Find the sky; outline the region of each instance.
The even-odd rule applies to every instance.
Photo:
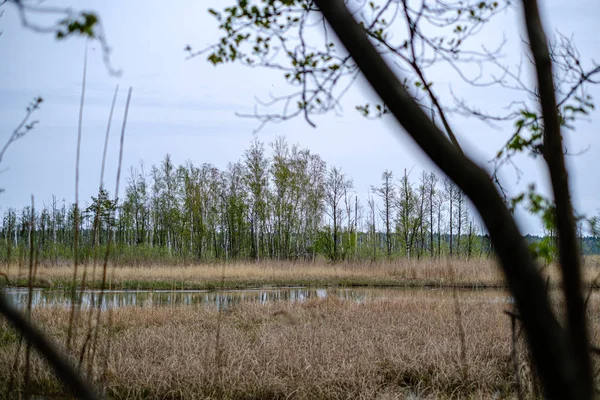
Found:
[[[120,87],[108,151],[105,184],[113,193],[117,167],[120,132],[128,86],[133,87],[125,140],[121,191],[130,167],[143,160],[146,166],[158,164],[168,152],[177,165],[189,160],[197,164],[208,162],[224,170],[228,162],[240,160],[258,125],[257,120],[238,118],[235,113],[251,113],[258,99],[267,99],[271,93],[280,94],[290,90],[279,74],[269,70],[249,69],[236,64],[214,67],[202,57],[187,59],[184,47],[204,48],[220,38],[216,23],[207,11],[210,7],[222,9],[228,1],[178,1],[169,3],[154,1],[96,1],[60,2],[47,0],[46,5],[71,6],[79,10],[94,10],[101,17],[108,42],[112,49],[111,64],[123,73],[118,77],[111,75],[103,63],[99,44],[89,43],[87,80],[82,136],[79,199],[83,203],[97,192],[106,124],[115,85]],[[23,116],[27,105],[36,95],[45,99],[34,118],[39,121],[35,129],[9,149],[0,166],[0,211],[29,204],[33,194],[38,207],[54,195],[71,203],[75,197],[75,165],[77,130],[85,41],[79,37],[57,42],[52,35],[36,33],[23,27],[13,6],[6,4],[0,22],[0,144],[4,143]],[[394,121],[388,118],[372,121],[361,117],[354,107],[376,98],[364,80],[359,79],[342,101],[343,112],[315,117],[317,128],[311,128],[302,118],[266,126],[256,134],[263,143],[272,142],[277,135],[284,135],[290,144],[296,143],[320,155],[328,164],[338,166],[353,179],[356,193],[365,199],[371,185],[377,185],[384,170],[390,168],[398,178],[405,169],[412,170],[415,182],[421,170],[437,170]],[[600,140],[597,127],[597,112],[576,125],[576,131],[564,134],[569,152],[582,154],[567,157],[575,207],[581,213],[592,216],[600,207],[600,180],[596,175],[600,157]],[[594,59],[600,63],[600,35],[597,18],[600,13],[600,2],[593,0],[570,2],[550,0],[541,3],[546,30],[550,34],[556,30],[573,38],[587,66]],[[493,167],[489,162],[512,132],[508,128],[497,129],[471,119],[454,117],[452,123],[467,154],[489,171]],[[521,39],[525,36],[519,7],[515,7],[497,17],[480,35],[482,43],[497,43],[506,37],[502,60],[507,65],[515,66],[525,50]],[[492,88],[471,88],[447,71],[434,69],[429,75],[439,89],[443,100],[449,101],[448,88],[485,109],[496,110],[508,104],[515,95]],[[523,173],[519,178],[511,167],[502,170],[501,179],[512,195],[535,181],[544,193],[550,193],[545,168],[540,159],[521,157],[516,160]],[[519,211],[516,218],[525,233],[540,234],[542,230],[535,218]],[[590,93],[596,99],[600,99],[600,87],[592,87]]]

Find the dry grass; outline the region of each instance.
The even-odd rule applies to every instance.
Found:
[[[344,263],[340,264],[276,262],[250,263],[232,263],[225,266],[221,264],[211,264],[184,266],[161,265],[137,267],[116,267],[115,272],[116,281],[176,281],[197,282],[220,279],[223,273],[226,279],[253,279],[263,281],[268,284],[272,280],[325,279],[380,278],[410,280],[448,280],[450,263],[446,261],[428,260],[414,261],[401,260],[389,263]],[[486,259],[474,259],[470,261],[462,260],[453,260],[452,265],[456,272],[457,280],[467,282],[471,281],[496,282],[500,277],[493,261]],[[60,280],[72,276],[72,266],[58,266],[56,267],[39,267],[38,276],[52,280]],[[19,270],[13,266],[10,270],[10,278],[16,278]],[[24,277],[23,269],[20,277]]]
[[[446,261],[418,261],[410,262],[405,260],[389,263],[335,264],[280,263],[268,262],[259,264],[247,263],[237,263],[224,266],[219,264],[186,266],[116,267],[113,288],[168,289],[174,288],[199,289],[210,289],[220,287],[222,278],[226,288],[239,288],[273,286],[363,286],[372,285],[407,286],[444,285],[453,282],[469,286],[496,285],[501,284],[501,276],[493,261],[482,259],[468,261],[452,261],[454,278],[450,270],[450,264]],[[68,286],[72,275],[72,267],[66,266],[40,267],[38,271],[38,285]],[[24,269],[18,274],[18,268],[12,267],[7,272],[12,282],[25,282],[26,277]],[[95,286],[99,284],[100,278],[96,275]]]
[[[272,286],[405,286],[413,287],[434,286],[495,287],[504,286],[504,281],[500,270],[493,259],[453,260],[425,260],[416,261],[400,260],[390,263],[319,264],[266,262],[261,264],[247,263],[222,264],[181,266],[119,267],[115,268],[115,278],[111,284],[113,288],[126,289],[213,289],[221,287],[222,279],[225,288],[242,288]],[[67,266],[39,267],[37,286],[46,286],[50,285],[65,287],[71,285],[72,267]],[[584,281],[588,286],[599,278],[600,257],[591,256],[585,258]],[[26,270],[14,267],[9,268],[3,267],[3,272],[8,274],[11,281],[21,285],[26,285]],[[551,277],[551,283],[555,285],[560,282],[560,275],[556,265],[541,268],[543,275]],[[100,286],[100,277],[98,273],[92,286]]]
[[[222,313],[220,336],[221,349],[217,357],[215,341],[219,318],[218,311],[208,307],[121,308],[114,312],[114,330],[106,389],[111,398],[236,398],[340,398],[514,398],[509,319],[501,312],[511,306],[498,301],[499,291],[462,292],[459,297],[466,347],[466,365],[461,365],[460,344],[452,291],[408,290],[390,297],[361,304],[333,299],[311,301],[300,304],[243,304]],[[63,342],[68,321],[68,311],[61,307],[35,309],[33,318],[59,342]],[[0,391],[5,394],[17,341],[16,336],[0,321]],[[36,388],[48,394],[60,393],[60,386],[36,358],[32,379]],[[600,296],[592,296],[592,325],[597,333]],[[521,372],[523,381],[530,384],[527,364],[521,350]],[[78,337],[78,346],[82,346],[83,338]]]
[[[390,295],[369,300],[363,304],[331,298],[292,304],[241,304],[220,314],[210,307],[121,308],[115,311],[107,381],[95,376],[97,384],[103,386],[111,398],[336,398],[515,398],[509,321],[502,311],[512,306],[502,301],[506,293],[496,290],[460,292],[460,313],[464,334],[461,338],[452,289],[390,291]],[[204,287],[208,282],[218,287],[223,276],[226,287],[305,285],[382,285],[415,286],[425,285],[502,286],[503,282],[497,266],[489,260],[427,262],[321,265],[283,263],[181,266],[119,267],[115,272],[117,286],[160,287]],[[4,320],[0,320],[0,397],[11,397],[15,392],[7,392],[19,339]],[[64,343],[68,324],[68,310],[62,306],[34,309],[33,318],[59,343]],[[32,378],[34,392],[63,396],[60,385],[42,362],[35,357]],[[590,317],[594,343],[600,343],[600,294],[593,292],[590,303]],[[73,269],[65,267],[42,268],[37,271],[42,280],[57,282],[68,281]],[[531,390],[532,383],[524,348],[520,343],[520,369],[521,381]],[[583,277],[589,285],[598,277],[597,258],[587,258]],[[556,265],[541,269],[555,284],[561,280]],[[84,342],[85,320],[81,318],[75,348],[80,350]],[[102,338],[110,337],[104,324],[100,329]],[[460,347],[461,339],[466,343],[464,363]],[[11,268],[11,280],[15,281],[17,269]],[[99,353],[104,354],[107,344],[104,339]],[[24,375],[21,362],[18,380]],[[215,344],[219,335],[220,351]]]

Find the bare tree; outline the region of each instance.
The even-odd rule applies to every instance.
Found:
[[[428,174],[426,182],[426,191],[428,199],[429,224],[430,228],[430,242],[429,240],[430,257],[434,258],[434,210],[436,206],[437,196],[436,198],[437,189],[436,187],[438,179],[434,172]],[[438,231],[439,229],[439,220],[438,222]]]
[[[332,252],[331,257],[334,262],[340,260],[340,230],[345,219],[344,211],[342,201],[346,192],[353,187],[353,183],[338,167],[331,167],[327,175],[325,186],[325,194],[326,214],[330,217],[332,225]]]
[[[381,186],[377,187],[372,187],[372,192],[378,195],[381,199],[383,203],[383,209],[380,210],[380,216],[384,223],[385,231],[385,236],[387,255],[388,259],[391,258],[392,252],[392,234],[391,225],[396,201],[396,195],[393,183],[393,175],[392,171],[386,170],[382,173],[381,180]]]
[[[456,194],[458,191],[453,181],[448,178],[444,178],[444,184],[445,196],[448,201],[449,209],[449,254],[451,258],[453,254],[453,244],[454,232],[453,215],[454,217],[453,206],[456,198]]]
[[[374,262],[377,257],[377,228],[376,223],[375,212],[376,206],[373,197],[369,195],[367,202],[368,207],[369,211],[369,233],[371,238],[372,252],[371,260]]]
[[[406,257],[411,259],[415,245],[415,241],[421,224],[423,220],[423,214],[422,199],[417,192],[413,188],[409,180],[409,176],[406,169],[400,182],[399,193],[397,200],[397,204],[396,208],[398,213],[396,224],[400,239],[404,245]]]

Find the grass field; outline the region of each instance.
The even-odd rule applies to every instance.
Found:
[[[510,321],[503,311],[511,308],[504,290],[457,290],[449,287],[503,286],[502,278],[495,264],[488,260],[455,261],[451,263],[426,261],[371,265],[365,264],[316,265],[308,264],[249,264],[188,266],[122,267],[115,269],[114,288],[207,288],[224,287],[361,285],[418,286],[429,285],[448,288],[441,290],[389,290],[390,294],[359,303],[330,298],[297,303],[243,303],[221,312],[206,306],[143,307],[123,307],[112,311],[113,324],[109,331],[106,311],[99,327],[99,355],[95,361],[94,381],[113,399],[263,398],[330,399],[455,398],[483,399],[517,398],[513,363]],[[23,385],[25,347],[4,319],[0,319],[0,398],[12,398]],[[64,344],[69,320],[68,307],[35,307],[31,318],[48,333],[56,343]],[[65,395],[60,384],[42,361],[34,355],[31,373],[31,388],[34,393],[59,398]],[[522,335],[518,344],[518,372],[528,398],[537,398]],[[89,353],[85,308],[79,321],[72,360],[76,365],[84,348],[82,370],[86,372]],[[65,267],[48,268],[40,267],[37,274],[41,281],[58,286],[69,282],[73,269]],[[600,292],[591,292],[589,315],[593,343],[600,343]],[[588,286],[598,275],[595,259],[587,259],[584,274]],[[549,266],[541,272],[557,285],[561,279],[555,266]],[[18,277],[18,269],[13,267],[8,272],[13,283]],[[555,307],[559,309],[560,297],[552,290]],[[19,281],[25,281],[24,270]]]
[[[504,280],[495,260],[478,258],[470,260],[400,260],[389,263],[385,262],[372,264],[368,263],[317,264],[284,262],[244,263],[180,266],[118,267],[114,269],[114,276],[110,286],[114,289],[215,289],[222,287],[226,289],[252,288],[270,286],[280,287],[285,286],[385,286],[418,287],[428,286],[439,287],[504,287]],[[47,267],[39,266],[37,272],[37,278],[33,286],[71,287],[73,268],[68,266]],[[9,267],[3,266],[0,271],[7,275],[12,285],[27,286],[28,270],[14,266]],[[587,287],[598,278],[600,257],[589,257],[585,259],[584,280]],[[100,287],[101,280],[100,267],[96,267],[96,274],[92,276],[93,267],[79,266],[79,279],[87,268],[87,287]],[[543,275],[551,277],[551,284],[560,282],[560,275],[555,265],[541,268]]]
[[[430,295],[425,291],[407,291],[402,295],[361,304],[332,298],[293,304],[242,304],[222,313],[207,307],[168,307],[142,308],[128,307],[115,310],[107,377],[102,384],[102,373],[95,373],[95,378],[112,399],[166,398],[170,399],[207,398],[298,398],[366,399],[419,398],[515,398],[514,369],[511,359],[510,321],[502,311],[512,306],[498,300],[498,291],[475,291],[455,297],[451,289]],[[6,395],[18,341],[16,334],[1,320],[0,328],[0,396]],[[55,341],[64,343],[69,311],[61,306],[34,309],[33,319],[47,330]],[[31,385],[34,392],[49,395],[62,395],[60,385],[42,362],[34,358]],[[519,371],[524,388],[533,396],[531,376],[523,344],[521,339],[519,345]],[[595,344],[598,339],[600,295],[594,294],[591,300],[590,318]],[[85,340],[85,323],[81,323],[76,349],[81,349]],[[104,354],[108,336],[103,325],[101,349]],[[20,374],[15,384],[22,378],[24,350],[21,350]],[[101,372],[104,358],[98,357]]]
[[[409,296],[363,304],[329,299],[297,304],[266,305],[244,304],[221,314],[211,308],[123,308],[115,311],[106,389],[111,398],[184,398],[207,397],[248,398],[390,398],[412,394],[427,397],[481,397],[506,396],[512,393],[513,375],[510,360],[509,321],[501,312],[507,306],[480,295],[459,304],[466,346],[463,359],[455,305],[449,291],[447,297]],[[1,341],[0,362],[0,388],[6,392],[18,340],[3,320],[0,326]],[[34,311],[33,318],[48,329],[54,339],[63,343],[68,319],[68,311],[63,308],[41,308]],[[34,392],[60,395],[60,386],[42,363],[35,360],[32,377]],[[82,347],[84,335],[80,335],[77,347]],[[216,342],[219,330],[219,348]]]

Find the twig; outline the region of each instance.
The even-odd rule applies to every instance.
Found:
[[[114,200],[116,205],[118,200],[120,177],[122,165],[122,161],[126,126],[132,91],[132,87],[130,87],[128,92],[120,140],[120,148],[116,180],[115,195]],[[99,305],[97,317],[97,321],[95,335],[95,340],[97,340],[100,318],[101,306],[106,284],[106,280],[108,260],[110,252],[112,239],[112,235],[109,234],[103,265],[103,278],[99,300]],[[110,338],[112,326],[112,309],[109,307],[108,313],[107,346],[104,369],[104,379],[106,380],[108,372],[108,362],[110,355]],[[114,265],[113,263],[111,274],[111,282],[114,277]],[[111,219],[114,217],[115,209],[111,210]]]
[[[38,352],[42,354],[48,363],[53,369],[58,378],[75,392],[80,398],[90,400],[95,400],[100,398],[88,383],[83,380],[76,372],[72,364],[67,361],[65,356],[59,352],[51,342],[47,339],[45,335],[36,328],[13,307],[3,293],[0,293],[0,313],[14,326],[16,330],[22,334],[25,339],[35,347]]]
[[[15,378],[17,381],[17,391],[20,384],[20,380],[18,372],[20,364],[20,353],[23,341],[23,334],[24,333],[20,332],[17,348],[15,352],[14,360],[13,365],[10,376],[9,384],[7,385],[6,398],[10,398],[11,393],[13,392],[13,388],[15,383]],[[0,305],[0,312],[2,311]],[[0,296],[2,296],[1,292]]]
[[[80,352],[79,362],[78,363],[77,369],[78,373],[81,369],[81,366],[83,361],[86,350],[91,337],[91,332],[88,332],[85,339]],[[90,379],[92,378],[90,377],[89,377]]]
[[[84,106],[87,69],[87,40],[84,55],[83,73],[82,84],[82,89],[79,112],[77,145],[76,152],[76,160],[75,191],[74,224],[74,267],[72,283],[71,298],[71,310],[69,318],[69,322],[66,342],[68,351],[71,351],[71,340],[76,334],[76,329],[77,319],[76,313],[77,309],[76,305],[77,285],[78,255],[79,225],[79,175],[80,153],[82,129],[83,112]]]
[[[600,278],[600,272],[599,272],[594,279],[591,284],[588,291],[584,304],[584,309],[587,310],[587,309],[591,295],[593,290],[597,285]]]
[[[22,26],[36,33],[45,34],[56,33],[58,38],[63,38],[75,32],[63,32],[60,30],[61,26],[71,21],[75,20],[75,12],[70,8],[52,7],[29,4],[22,0],[11,0],[10,2],[16,5],[18,13]],[[108,44],[101,19],[95,15],[96,20],[95,25],[96,33],[92,34],[82,31],[77,31],[80,35],[95,39],[98,41],[102,50],[102,59],[109,73],[114,76],[120,76],[122,71],[112,68],[110,57],[111,49]],[[45,26],[33,23],[27,18],[27,12],[50,15],[63,15],[64,17],[53,25],[47,25]],[[78,17],[86,17],[86,12],[78,12]],[[1,5],[8,1],[4,1]]]
[[[33,129],[35,125],[39,121],[33,121],[28,124],[29,120],[35,111],[39,109],[39,105],[42,103],[43,99],[40,97],[36,97],[29,105],[26,109],[26,114],[25,116],[13,131],[11,135],[8,140],[0,151],[0,164],[2,160],[5,153],[12,143],[26,135],[29,131]]]
[[[215,372],[218,374],[217,397],[222,399],[223,395],[223,381],[222,376],[223,372],[222,351],[220,343],[221,343],[221,332],[222,320],[223,304],[218,300],[218,315],[216,336],[215,345],[215,363],[217,367]],[[216,293],[216,296],[219,296],[223,293],[225,276],[225,261],[222,265],[221,278],[221,288],[220,293]]]
[[[30,247],[29,266],[28,289],[27,319],[31,322],[31,317],[33,294],[33,286],[34,254],[35,230],[35,216],[34,197],[32,194],[31,199],[31,207],[30,230]],[[25,391],[24,398],[29,399],[30,375],[30,362],[31,344],[28,340],[26,348],[25,373],[24,381]]]
[[[112,119],[119,87],[117,84],[116,86],[109,114],[106,132],[101,169],[99,189],[99,197],[104,185],[104,178],[105,164],[109,137]],[[95,277],[97,261],[98,248],[95,244],[98,226],[100,204],[98,201],[94,223],[92,244],[94,247],[92,278],[95,282]],[[97,342],[97,335],[94,335],[94,339],[92,342],[90,350],[88,353],[88,361],[87,374],[91,377],[93,373],[93,365]],[[95,308],[93,303],[90,307],[88,319],[88,336],[92,331],[92,327],[93,313]]]
[[[511,337],[512,349],[511,353],[513,364],[515,376],[515,391],[516,389],[518,399],[521,400],[523,399],[523,394],[521,386],[518,361],[517,354],[517,340],[516,325],[517,313],[510,311],[503,311],[511,318]]]
[[[456,278],[454,269],[448,259],[447,263],[450,273],[451,279],[453,283],[453,298],[454,308],[455,314],[459,337],[460,351],[460,356],[462,375],[463,382],[466,382],[468,374],[467,354],[466,347],[466,337],[462,318],[462,314],[458,297],[457,292]]]

